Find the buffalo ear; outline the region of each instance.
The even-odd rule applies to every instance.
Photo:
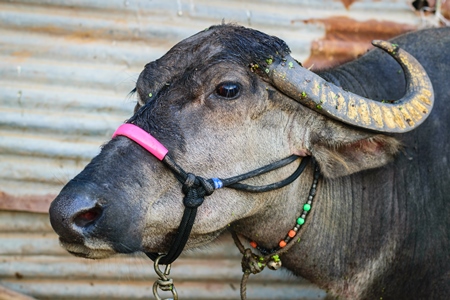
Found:
[[[373,134],[351,129],[346,126],[339,126],[333,130],[331,128],[311,134],[310,139],[310,151],[320,166],[322,174],[326,177],[331,178],[335,178],[352,174],[364,170],[380,167],[390,162],[401,147],[401,143],[394,138],[380,134]]]

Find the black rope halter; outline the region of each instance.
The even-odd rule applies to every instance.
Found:
[[[281,188],[291,183],[301,175],[310,159],[310,157],[304,157],[295,171],[288,177],[275,183],[259,186],[248,185],[240,182],[269,172],[285,166],[297,160],[299,156],[293,155],[246,173],[225,179],[216,178],[206,179],[191,173],[187,173],[167,154],[162,161],[172,172],[180,183],[182,183],[182,190],[184,194],[183,203],[185,207],[181,221],[168,253],[160,259],[160,264],[171,264],[180,255],[186,244],[196,217],[197,209],[203,202],[205,197],[212,194],[216,189],[226,187],[238,190],[257,193],[261,192],[265,192]],[[156,253],[146,252],[145,254],[154,261],[160,254]]]

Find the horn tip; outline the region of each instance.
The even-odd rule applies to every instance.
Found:
[[[372,43],[375,47],[382,49],[390,53],[394,54],[397,52],[398,52],[399,47],[397,44],[393,44],[389,42],[381,40],[373,40]]]

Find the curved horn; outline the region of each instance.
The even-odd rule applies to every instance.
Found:
[[[316,111],[329,117],[354,126],[387,133],[401,133],[409,131],[420,125],[428,116],[432,110],[434,99],[434,94],[431,82],[424,69],[415,58],[394,44],[383,41],[372,41],[373,45],[382,49],[391,55],[401,66],[404,72],[406,81],[406,93],[402,98],[392,103],[384,103],[369,99],[346,91],[328,82],[312,72],[300,66],[292,57],[288,56],[283,63],[270,65],[268,70],[268,75],[274,85],[283,92],[297,101]]]

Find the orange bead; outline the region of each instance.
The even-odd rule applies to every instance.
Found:
[[[296,233],[294,230],[290,230],[288,233],[288,236],[291,238],[295,237]]]
[[[250,244],[251,247],[256,248],[257,247],[257,243],[253,241],[251,241]]]
[[[287,243],[283,240],[282,239],[279,243],[279,247],[281,248],[285,247]]]

